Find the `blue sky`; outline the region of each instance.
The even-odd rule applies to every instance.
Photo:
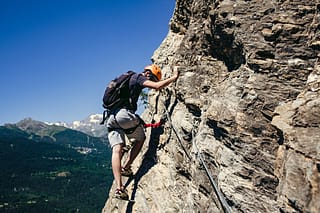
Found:
[[[52,122],[59,121],[70,122],[76,120],[81,120],[93,113],[101,113],[103,110],[101,101],[106,84],[116,76],[128,70],[142,71],[144,66],[151,63],[151,57],[168,33],[170,20],[172,16],[175,4],[175,0],[124,0],[120,1],[102,0],[0,0],[0,89],[1,93],[0,106],[0,125],[17,122],[26,117],[30,117],[36,120]]]

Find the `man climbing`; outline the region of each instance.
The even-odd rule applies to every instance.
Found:
[[[154,64],[145,67],[143,73],[136,73],[131,76],[129,82],[130,99],[127,103],[111,112],[107,121],[107,127],[109,131],[108,136],[109,141],[112,148],[112,169],[116,184],[117,187],[115,193],[115,197],[122,199],[128,199],[128,195],[123,185],[121,175],[126,176],[131,176],[133,173],[130,166],[139,153],[142,147],[146,137],[140,117],[135,114],[140,93],[144,88],[157,89],[155,90],[161,89],[167,86],[179,77],[179,72],[175,66],[173,76],[164,80],[161,80],[162,75],[160,67]],[[130,141],[134,141],[134,143],[123,166],[121,166],[121,160],[123,153],[123,149],[125,145],[125,135]]]

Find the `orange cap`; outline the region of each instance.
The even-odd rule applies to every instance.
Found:
[[[145,71],[149,70],[149,71],[153,72],[152,73],[157,79],[159,82],[161,79],[162,75],[160,67],[154,64],[150,65],[149,65],[144,68]]]

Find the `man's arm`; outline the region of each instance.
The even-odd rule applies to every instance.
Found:
[[[148,87],[149,88],[158,90],[163,88],[165,87],[174,81],[178,78],[180,73],[179,74],[178,67],[174,67],[174,72],[173,76],[167,79],[161,81],[155,82],[150,80],[146,80],[143,84],[144,87]]]

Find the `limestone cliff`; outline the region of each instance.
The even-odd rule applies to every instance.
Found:
[[[320,55],[320,0],[273,0],[267,1],[251,0],[177,0],[168,35],[153,56],[153,61],[163,67],[164,79],[172,74],[170,66],[181,65],[181,75],[177,82],[161,92],[155,90],[149,94],[150,106],[144,114],[145,121],[157,120],[164,115],[169,115],[169,120],[162,129],[155,129],[147,131],[150,136],[133,166],[136,176],[127,181],[127,189],[135,203],[131,203],[112,199],[112,190],[103,212],[252,212],[320,212],[320,63],[318,59]],[[218,199],[213,183],[217,185],[223,198]],[[210,182],[210,175],[215,182]],[[226,206],[222,206],[224,199]]]

